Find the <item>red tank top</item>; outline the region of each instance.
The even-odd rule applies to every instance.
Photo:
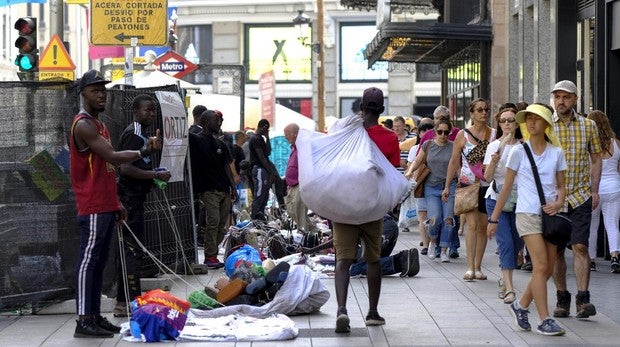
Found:
[[[93,152],[88,148],[83,151],[78,151],[75,141],[74,134],[74,127],[78,121],[85,118],[90,119],[96,124],[99,134],[109,142],[110,136],[108,131],[104,124],[85,113],[80,113],[74,117],[73,124],[71,128],[70,149],[70,174],[78,212],[78,216],[100,213],[112,212],[120,210],[120,203],[117,193],[115,167]]]

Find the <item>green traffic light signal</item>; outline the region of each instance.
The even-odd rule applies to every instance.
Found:
[[[38,61],[37,36],[37,20],[33,17],[21,17],[15,23],[14,28],[19,31],[19,36],[15,42],[15,46],[20,51],[16,58],[15,63],[22,72],[32,72],[38,70]]]
[[[36,62],[31,55],[18,55],[15,61],[15,65],[17,65],[20,69],[20,71],[32,71],[36,65]]]

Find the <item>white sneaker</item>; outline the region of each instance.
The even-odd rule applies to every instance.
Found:
[[[444,252],[442,252],[440,256],[441,262],[444,263],[449,263],[450,261],[448,254]]]
[[[432,259],[436,258],[436,246],[435,244],[431,242],[428,247],[428,257]]]

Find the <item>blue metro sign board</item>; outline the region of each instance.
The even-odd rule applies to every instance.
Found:
[[[186,75],[197,69],[197,65],[196,65],[189,61],[185,58],[177,53],[173,51],[169,51],[156,59],[154,63],[157,67],[159,71],[166,73],[176,78],[181,78]]]

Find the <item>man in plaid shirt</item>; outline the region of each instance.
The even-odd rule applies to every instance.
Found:
[[[576,85],[572,81],[564,80],[557,83],[552,91],[555,110],[554,119],[554,129],[561,143],[567,163],[568,168],[565,172],[565,181],[567,192],[563,210],[568,213],[572,223],[571,239],[568,246],[572,249],[574,257],[574,269],[577,287],[576,302],[576,318],[587,318],[596,314],[596,309],[590,302],[589,284],[590,276],[590,259],[588,253],[588,240],[592,211],[599,203],[598,191],[602,165],[600,140],[596,126],[594,122],[576,113],[573,109],[578,98]],[[557,291],[557,303],[554,313],[554,317],[566,317],[570,315],[571,294],[567,291],[566,272],[565,248],[560,246],[553,276]]]

